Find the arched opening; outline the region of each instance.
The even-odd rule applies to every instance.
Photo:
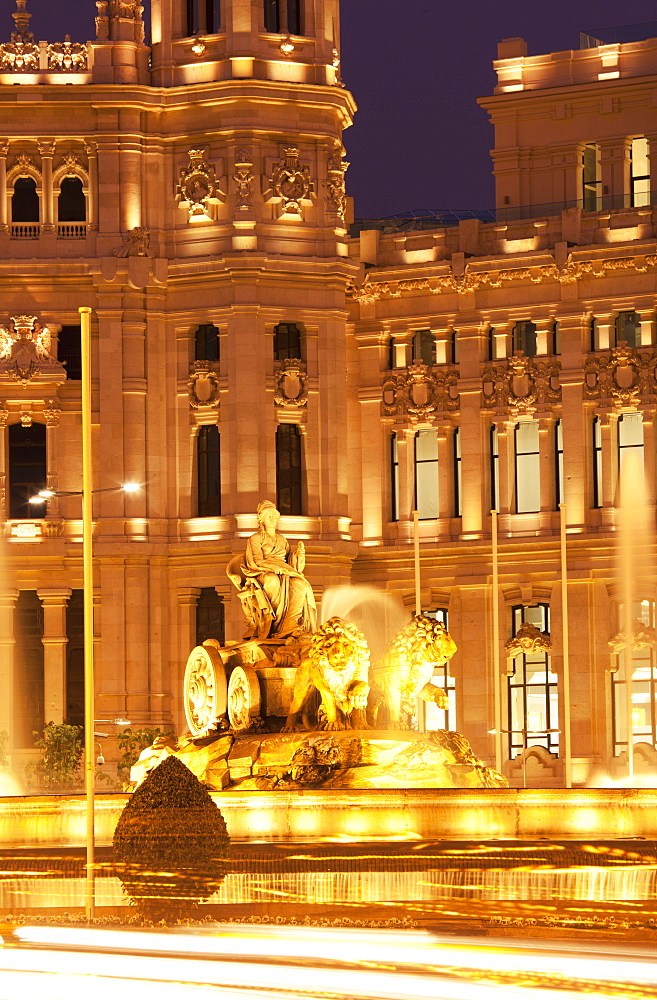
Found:
[[[61,183],[58,199],[58,219],[59,223],[76,222],[86,222],[86,202],[82,180],[78,177],[64,177]]]
[[[12,223],[39,223],[40,219],[39,199],[36,182],[32,177],[18,177],[14,183],[11,202],[12,206]]]

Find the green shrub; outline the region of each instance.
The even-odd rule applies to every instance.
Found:
[[[58,723],[48,722],[41,735],[35,732],[35,746],[43,751],[41,759],[35,763],[26,767],[28,782],[43,790],[56,791],[68,790],[79,785],[82,779],[81,766],[84,751],[83,730],[78,726],[71,726],[66,723]]]
[[[136,730],[129,727],[118,733],[117,740],[120,753],[117,765],[117,772],[120,780],[126,783],[130,781],[130,769],[138,759],[142,751],[153,744],[158,737],[168,738],[176,735],[171,731],[164,732],[158,727],[144,727]]]

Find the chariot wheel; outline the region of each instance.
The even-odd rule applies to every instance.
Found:
[[[193,736],[199,736],[211,729],[217,720],[226,714],[227,702],[227,689],[226,674],[222,658],[214,645],[204,644],[194,648],[190,654],[185,669],[183,688],[185,715],[188,727]]]
[[[260,684],[255,670],[251,666],[239,665],[233,669],[228,686],[228,716],[231,728],[236,731],[247,730],[260,715],[261,701]]]

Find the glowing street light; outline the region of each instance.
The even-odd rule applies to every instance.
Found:
[[[29,498],[29,503],[36,504],[44,503],[53,498],[60,497],[64,497],[83,496],[83,491],[77,491],[55,490],[49,488],[45,488],[40,490],[33,496]],[[91,490],[91,494],[114,492],[116,493],[121,492],[128,494],[133,494],[139,491],[141,487],[138,483],[130,482],[118,486]]]

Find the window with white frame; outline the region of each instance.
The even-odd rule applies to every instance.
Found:
[[[657,747],[657,650],[647,643],[631,650],[631,713],[632,743],[645,742]],[[614,757],[628,750],[627,674],[627,648],[615,656],[616,670],[611,674],[613,750]],[[632,620],[654,630],[656,622],[656,607],[654,601],[640,600],[632,603]],[[620,632],[625,630],[625,612],[622,603],[619,607],[618,624]]]
[[[632,139],[630,149],[630,185],[631,205],[635,207],[651,205],[649,156],[648,141],[645,136]]]
[[[539,421],[525,420],[517,423],[515,429],[515,479],[516,513],[532,513],[540,511],[540,464],[539,441]]]
[[[582,208],[586,211],[598,211],[601,206],[601,179],[600,152],[598,144],[587,144],[584,148],[582,156],[581,181],[582,187]]]
[[[416,431],[414,442],[415,502],[416,507],[420,519],[433,519],[439,517],[439,498],[438,437],[436,431],[432,429]]]
[[[416,332],[412,339],[412,353],[414,362],[420,362],[428,366],[434,365],[436,358],[436,352],[435,337],[431,330],[422,330]]]
[[[399,518],[399,462],[398,435],[394,431],[390,436],[390,448],[391,498],[391,521],[397,521]]]
[[[560,418],[555,424],[554,431],[555,463],[555,503],[556,509],[559,509],[559,505],[565,503],[564,490],[564,460],[563,437],[563,423]]]
[[[449,706],[445,709],[440,709],[433,703],[425,703],[425,729],[431,731],[439,730],[456,731],[457,726],[456,719],[456,683],[450,668],[451,660],[436,667],[432,678],[432,682],[447,693]],[[439,621],[449,630],[448,609],[440,607],[422,613]]]
[[[551,656],[546,649],[535,648],[515,655],[513,663],[513,673],[508,679],[508,737],[509,757],[513,759],[529,746],[542,746],[550,752],[558,755],[560,742],[558,714],[558,678],[551,665]],[[523,624],[527,624],[535,627],[540,632],[550,634],[550,613],[549,604],[541,603],[529,606],[513,606],[512,611],[512,633],[515,638]]]
[[[632,310],[618,312],[615,323],[616,345],[625,342],[631,347],[639,347],[641,344],[641,320],[639,315]]]
[[[453,435],[453,450],[454,472],[454,514],[457,518],[462,516],[462,467],[461,444],[461,432],[460,427],[455,427]]]
[[[603,469],[602,460],[602,428],[601,421],[599,416],[594,416],[592,423],[592,462],[593,484],[592,498],[594,508],[601,508],[603,505],[603,486],[602,473]]]
[[[513,352],[522,351],[526,357],[532,357],[536,356],[537,345],[536,336],[536,327],[534,323],[530,321],[518,321],[513,328]]]
[[[620,416],[618,422],[618,443],[619,479],[622,484],[627,461],[633,459],[639,469],[643,469],[644,443],[643,420],[642,414],[638,412],[625,413]]]

